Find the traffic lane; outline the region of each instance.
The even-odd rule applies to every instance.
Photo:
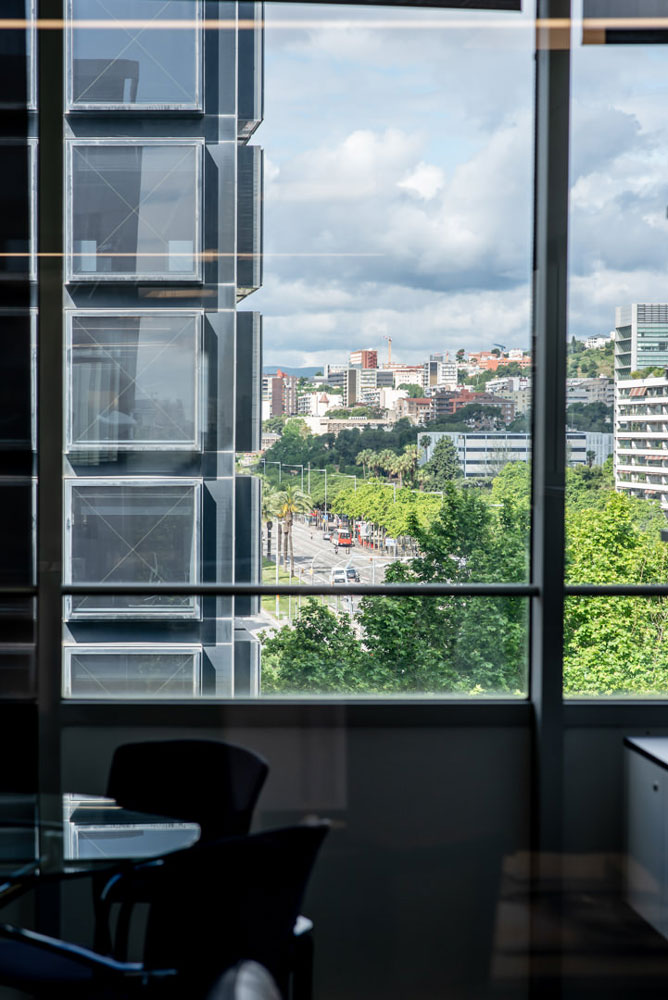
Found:
[[[360,582],[372,584],[383,581],[387,565],[395,561],[392,556],[383,555],[356,544],[351,548],[339,547],[338,551],[330,541],[324,541],[320,532],[307,526],[295,524],[293,528],[293,545],[295,553],[295,565],[306,569],[309,577],[313,576],[314,582],[330,583],[331,570],[336,567],[354,566],[360,576]]]

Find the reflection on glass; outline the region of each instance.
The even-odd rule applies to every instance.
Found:
[[[70,31],[70,58],[68,68],[69,106],[80,109],[129,107],[144,108],[197,108],[200,104],[200,3],[195,0],[70,0],[70,16],[75,22]],[[99,28],[77,27],[76,20],[104,22]]]
[[[190,697],[201,693],[200,671],[201,667],[201,653],[199,649],[162,647],[154,648],[92,647],[81,646],[65,648],[63,692],[66,697],[93,698],[175,698]]]
[[[199,275],[199,219],[200,149],[196,144],[164,143],[150,144],[134,141],[115,144],[105,142],[93,144],[72,143],[71,251],[70,270],[75,279],[125,278],[154,276],[166,279],[195,278]]]
[[[158,313],[154,315],[90,315],[74,314],[71,319],[71,346],[69,392],[69,447],[76,449],[113,445],[119,448],[142,447],[196,447],[198,431],[198,399],[197,382],[199,355],[198,318],[192,314]]]
[[[199,487],[191,483],[169,484],[133,482],[116,483],[69,480],[67,495],[69,503],[67,565],[70,582],[78,583],[190,583],[195,581],[198,562],[199,510]],[[190,597],[148,596],[144,597],[85,597],[72,599],[72,614],[76,616],[124,615],[139,618],[163,615],[191,617],[195,612],[196,602]]]
[[[2,9],[2,17],[17,24],[16,28],[4,28],[0,33],[0,108],[34,107],[34,26],[25,27],[23,23],[27,18],[34,23],[35,13],[35,0],[3,0]]]
[[[18,280],[35,277],[35,213],[35,169],[36,165],[34,145],[29,140],[22,143],[0,141],[0,176],[8,180],[0,188],[0,210],[2,221],[0,244],[0,280]]]

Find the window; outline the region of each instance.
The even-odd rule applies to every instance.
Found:
[[[140,110],[201,109],[201,3],[196,0],[69,0],[69,18],[67,74],[68,106],[72,110],[136,109]],[[103,22],[100,27],[77,26],[77,22]]]
[[[198,484],[185,481],[148,481],[66,480],[67,523],[66,577],[73,583],[194,583],[198,580],[199,555],[200,489]],[[198,615],[199,602],[189,597],[146,596],[137,599],[119,596],[110,598],[76,597],[69,603],[69,616],[76,618],[114,617],[153,618],[167,615],[178,618]]]
[[[201,693],[201,648],[163,644],[159,646],[117,645],[89,646],[81,644],[75,647],[65,645],[64,653],[63,693],[65,697],[86,698],[179,698],[190,697]]]
[[[161,280],[198,279],[201,273],[199,204],[202,182],[201,143],[151,142],[138,140],[106,140],[93,143],[71,142],[69,146],[70,198],[68,217],[69,227],[69,279],[79,281],[156,279]]]
[[[199,446],[199,386],[201,362],[199,316],[191,313],[170,313],[166,311],[152,314],[69,314],[69,350],[67,391],[68,411],[68,447],[72,452],[129,449],[193,449]]]

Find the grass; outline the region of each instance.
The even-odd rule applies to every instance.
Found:
[[[279,613],[278,617],[288,619],[291,610],[293,618],[300,602],[297,597],[280,596],[278,601]],[[263,560],[262,582],[266,584],[276,584],[276,563],[264,555]],[[310,582],[298,576],[291,576],[288,570],[279,566],[278,584],[297,584]],[[262,598],[262,609],[277,618],[276,605],[276,596],[267,595]]]

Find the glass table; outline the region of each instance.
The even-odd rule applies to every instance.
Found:
[[[199,839],[200,829],[197,824],[173,820],[167,817],[127,810],[110,798],[70,793],[59,796],[2,793],[0,797],[0,901],[37,880],[68,877],[117,867],[123,863],[156,857],[191,846]]]

